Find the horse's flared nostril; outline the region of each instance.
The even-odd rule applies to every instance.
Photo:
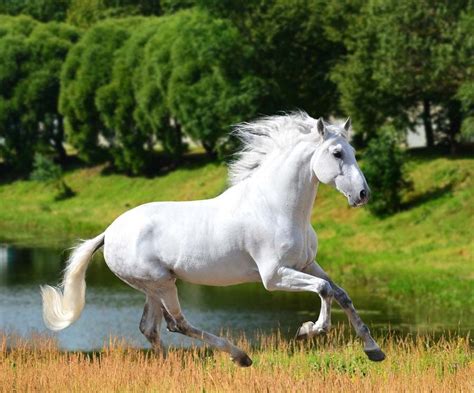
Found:
[[[360,195],[360,199],[363,200],[367,197],[367,192],[364,188],[362,191],[361,189]]]

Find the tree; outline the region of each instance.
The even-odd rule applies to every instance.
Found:
[[[67,12],[67,21],[74,25],[85,28],[89,28],[99,21],[110,18],[122,18],[141,15],[146,16],[162,14],[162,6],[160,0],[75,0],[70,0],[70,5]]]
[[[69,50],[79,35],[77,30],[64,24],[53,22],[46,24],[39,23],[30,18],[22,17],[2,17],[2,30],[0,30],[0,55],[2,59],[0,66],[0,135],[3,139],[1,154],[5,161],[22,170],[30,170],[34,152],[39,149],[54,149],[60,159],[64,159],[62,119],[57,110],[57,104],[59,93],[59,76],[61,66]]]
[[[16,1],[8,0],[0,0],[0,14],[18,15],[22,14],[31,16],[35,19],[43,22],[54,21],[65,21],[67,10],[70,4],[70,0],[14,0]]]
[[[151,85],[150,80],[140,81],[140,74],[138,70],[144,59],[144,48],[146,44],[159,28],[161,20],[154,18],[147,20],[136,29],[132,35],[116,53],[110,83],[98,89],[96,104],[105,125],[114,132],[112,151],[115,166],[120,170],[127,171],[133,174],[137,174],[146,170],[149,166],[157,132],[144,121],[141,116],[146,114],[141,113],[137,100],[137,90]],[[156,100],[148,110],[152,110],[164,104]],[[144,82],[142,87],[139,83]]]
[[[134,115],[135,120],[140,127],[152,133],[161,144],[165,152],[171,155],[175,161],[179,160],[184,149],[181,123],[179,119],[173,117],[169,106],[168,91],[170,76],[173,71],[172,50],[175,41],[182,30],[186,28],[186,14],[179,14],[160,18],[160,24],[145,45],[143,53],[143,60],[136,74],[136,86],[137,108]]]
[[[63,117],[58,113],[58,105],[60,80],[60,70],[68,52],[79,38],[79,31],[70,25],[54,22],[46,24],[39,24],[30,35],[27,41],[29,52],[29,57],[25,67],[27,71],[25,76],[17,86],[17,106],[21,114],[22,127],[31,128],[32,132],[38,133],[39,141],[44,148],[53,147],[60,161],[64,162],[66,155],[63,145],[64,139]]]
[[[62,69],[61,76],[61,89],[59,103],[59,111],[64,116],[67,136],[71,143],[78,149],[80,157],[90,162],[102,156],[104,152],[99,143],[99,137],[109,143],[114,133],[105,125],[97,106],[97,94],[100,88],[110,83],[115,53],[129,37],[132,30],[142,22],[142,18],[130,18],[126,19],[110,20],[99,23],[87,31],[69,53]]]
[[[330,70],[334,65],[344,49],[342,43],[329,40],[325,31],[326,8],[331,2],[324,0],[275,0],[267,1],[253,0],[245,2],[234,0],[197,0],[197,4],[214,15],[230,20],[236,26],[247,43],[254,48],[252,59],[247,65],[251,72],[265,82],[265,95],[261,97],[258,104],[257,113],[273,113],[277,111],[301,108],[316,116],[329,116],[337,111],[338,93],[335,83],[328,76]]]
[[[468,33],[461,34],[464,38],[455,42],[461,15],[468,10],[468,2],[440,1],[436,2],[408,0],[399,1],[389,0],[379,0],[373,2],[365,3],[349,28],[350,34],[345,35],[345,43],[348,50],[347,60],[333,71],[333,76],[341,91],[343,108],[354,111],[355,126],[368,127],[371,120],[376,125],[369,130],[373,136],[376,128],[382,123],[384,118],[390,118],[398,123],[398,128],[403,130],[422,122],[424,126],[428,145],[432,145],[446,135],[450,144],[454,145],[454,137],[459,132],[461,115],[459,102],[456,97],[456,93],[461,83],[467,79],[468,59],[459,56],[459,49],[469,41]]]
[[[199,140],[210,155],[215,154],[216,144],[219,138],[226,134],[232,124],[255,115],[263,84],[262,80],[250,73],[247,66],[252,56],[252,48],[244,43],[237,29],[228,21],[210,16],[206,11],[192,10],[173,15],[170,19],[171,28],[180,31],[173,44],[171,55],[171,70],[167,95],[171,114],[182,126],[185,132],[195,140]],[[188,19],[182,24],[178,17]]]
[[[385,126],[380,130],[378,135],[369,142],[368,148],[364,151],[363,171],[372,193],[372,199],[368,205],[369,210],[378,216],[382,216],[393,213],[399,210],[401,203],[401,196],[404,190],[410,187],[411,183],[407,180],[404,168],[405,158],[404,152],[400,149],[399,134],[393,126]]]
[[[465,80],[461,83],[455,97],[459,100],[461,106],[463,120],[461,127],[461,139],[471,142],[474,140],[474,61],[473,57],[474,49],[474,13],[471,8],[462,14],[455,37],[455,41],[453,44],[457,49],[457,54],[461,59],[460,63],[469,65],[463,70],[466,75]]]
[[[211,16],[208,12],[194,8],[180,12],[161,18],[162,22],[146,45],[137,85],[137,97],[138,107],[136,118],[142,127],[152,129],[167,150],[179,155],[181,148],[181,132],[200,142],[211,156],[215,154],[217,141],[227,133],[231,124],[254,115],[257,107],[257,100],[261,93],[262,82],[248,71],[247,63],[251,57],[251,49],[243,43],[240,34],[229,21]]]

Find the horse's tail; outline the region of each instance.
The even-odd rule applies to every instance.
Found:
[[[95,238],[81,242],[73,251],[67,262],[62,283],[59,288],[46,285],[41,287],[43,303],[43,315],[44,321],[48,328],[55,331],[64,329],[70,325],[78,319],[84,307],[85,301],[85,292],[86,288],[85,275],[87,267],[93,255],[104,243],[104,232]]]

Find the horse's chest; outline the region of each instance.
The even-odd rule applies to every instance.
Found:
[[[314,260],[316,251],[316,242],[312,235],[309,231],[294,230],[281,235],[282,234],[275,236],[274,248],[273,252],[275,253],[277,259],[281,261],[286,266],[297,269],[301,269],[305,267]]]

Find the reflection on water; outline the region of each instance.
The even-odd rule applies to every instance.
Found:
[[[316,319],[319,311],[319,301],[317,295],[306,293],[267,292],[259,283],[222,288],[191,285],[186,283],[179,283],[180,300],[185,314],[191,323],[205,330],[216,332],[228,330],[235,334],[244,333],[250,337],[260,332],[269,332],[279,327],[284,334],[293,335],[302,322]],[[149,346],[138,329],[145,296],[124,284],[110,272],[103,261],[101,253],[97,253],[87,271],[86,307],[80,319],[68,329],[55,334],[62,348],[86,350],[100,347],[112,336],[119,336],[138,346]],[[64,252],[52,249],[0,246],[0,330],[28,334],[32,332],[47,332],[42,320],[39,285],[58,283],[66,256]],[[447,321],[442,319],[433,321],[431,317],[401,310],[400,306],[372,293],[370,288],[347,288],[362,317],[377,334],[389,329],[404,333],[415,330],[451,329],[464,332],[470,326],[459,324],[458,318]],[[191,342],[179,335],[163,333],[163,342],[177,345],[187,345]],[[346,322],[345,316],[336,305],[333,309],[333,323]],[[431,310],[431,315],[442,315],[442,311]]]

